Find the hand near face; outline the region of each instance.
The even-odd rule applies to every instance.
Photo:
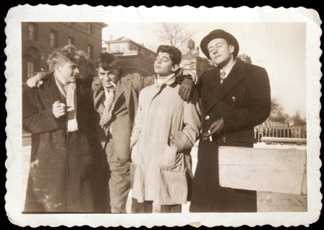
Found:
[[[63,103],[59,101],[55,101],[52,106],[52,110],[53,114],[57,119],[65,115],[66,115],[66,105]]]
[[[223,118],[221,118],[217,120],[211,124],[208,130],[208,132],[203,133],[203,136],[207,137],[212,135],[216,133],[220,133],[224,128],[224,122]]]

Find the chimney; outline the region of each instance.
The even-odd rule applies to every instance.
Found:
[[[195,42],[191,39],[189,39],[188,42],[187,46],[189,49],[190,50],[194,50],[195,48]]]
[[[109,39],[112,40],[113,40],[113,35],[109,35]]]
[[[198,57],[199,55],[199,47],[196,47],[196,53]]]

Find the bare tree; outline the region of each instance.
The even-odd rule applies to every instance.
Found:
[[[187,26],[183,23],[160,23],[160,27],[158,28],[157,35],[161,42],[164,42],[169,44],[178,48],[181,48],[185,46],[187,42],[196,32],[197,31],[190,31]]]
[[[289,118],[289,115],[285,113],[284,112],[284,108],[281,106],[276,98],[272,98],[271,101],[271,110],[269,118],[269,120],[283,123],[287,123]]]
[[[295,115],[291,117],[292,122],[293,120],[293,125],[296,126],[305,126],[306,124],[306,119],[301,118],[300,111],[298,111],[300,110],[296,111]]]

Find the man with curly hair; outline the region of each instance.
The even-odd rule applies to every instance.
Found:
[[[32,150],[26,198],[25,207],[25,212],[95,212],[92,175],[93,169],[98,166],[95,164],[100,143],[97,138],[94,121],[95,112],[91,95],[91,87],[81,83],[77,77],[79,73],[79,65],[86,64],[86,56],[83,51],[77,51],[74,46],[69,46],[53,51],[47,61],[51,72],[40,87],[34,88],[25,87],[23,94],[23,128],[32,133]]]

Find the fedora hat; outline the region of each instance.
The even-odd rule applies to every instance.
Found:
[[[220,38],[224,39],[229,43],[234,46],[235,49],[233,54],[234,58],[236,57],[239,51],[239,44],[235,37],[231,34],[223,30],[219,29],[211,31],[207,36],[206,36],[203,38],[200,44],[201,49],[204,54],[210,59],[209,50],[208,52],[207,46],[210,41],[214,39]]]

